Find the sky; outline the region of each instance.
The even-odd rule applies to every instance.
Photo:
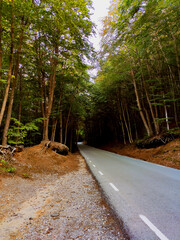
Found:
[[[90,40],[93,44],[96,50],[99,50],[100,35],[99,34],[102,28],[102,26],[101,22],[102,18],[108,15],[108,8],[110,5],[110,0],[92,0],[94,9],[93,13],[92,18],[91,18],[93,22],[97,25],[96,34],[97,32],[96,37],[92,37]]]
[[[94,47],[96,51],[100,50],[100,32],[102,29],[102,25],[101,21],[104,17],[108,15],[108,9],[110,5],[110,0],[92,0],[94,9],[92,13],[94,14],[91,17],[92,22],[94,22],[96,26],[96,35],[90,38],[90,40],[93,44]],[[97,75],[97,69],[93,69],[95,70],[91,70],[89,73],[93,82],[93,78]]]

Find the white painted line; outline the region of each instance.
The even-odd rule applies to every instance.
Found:
[[[109,183],[110,185],[115,191],[119,191],[118,187],[117,189],[116,187],[113,183]]]
[[[90,160],[89,162],[91,163],[93,161]]]
[[[99,170],[99,174],[103,176],[104,174],[100,171]]]
[[[94,165],[93,163],[93,167],[97,167]]]
[[[156,228],[157,227],[153,225],[149,220],[149,219],[142,215],[139,215],[139,216],[146,225],[148,225],[148,227],[160,238],[158,239],[165,240],[169,240],[160,230]]]

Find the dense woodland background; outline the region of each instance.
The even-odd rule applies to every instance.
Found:
[[[180,119],[180,54],[179,50],[180,42],[180,2],[175,0],[149,0],[145,1],[139,0],[113,0],[108,15],[104,20],[104,26],[102,34],[102,38],[101,51],[99,55],[99,70],[95,85],[91,95],[92,99],[92,103],[89,117],[86,122],[87,143],[97,145],[117,140],[125,143],[132,143],[136,140],[161,134],[164,132],[177,132]]]
[[[180,124],[180,55],[179,50],[180,40],[179,36],[180,30],[180,5],[179,0],[149,0],[145,1],[137,0],[113,0],[108,15],[103,21],[104,27],[102,32],[101,51],[96,56],[89,40],[94,31],[94,25],[89,18],[92,8],[91,0],[33,0],[0,0],[0,135],[0,140],[3,145],[10,144],[23,144],[27,146],[37,144],[43,140],[57,141],[68,145],[72,151],[78,140],[85,140],[92,145],[104,144],[111,141],[119,141],[125,143],[132,143],[138,139],[158,135],[164,132],[177,132]],[[99,69],[95,83],[90,82],[89,70],[94,64]]]

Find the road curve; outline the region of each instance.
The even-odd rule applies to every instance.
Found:
[[[180,170],[174,169],[151,163],[136,159],[123,156],[106,151],[94,148],[83,144],[78,145],[80,151],[103,190],[107,198],[119,218],[123,220],[125,227],[129,234],[131,240],[180,240]]]

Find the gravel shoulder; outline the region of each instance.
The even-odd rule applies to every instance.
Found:
[[[113,216],[110,210],[104,201],[96,183],[96,182],[88,170],[85,162],[81,155],[77,154],[73,157],[74,171],[72,167],[70,171],[65,170],[63,175],[61,165],[58,165],[61,170],[61,174],[57,172],[50,172],[46,173],[45,170],[32,173],[30,179],[24,179],[18,176],[1,178],[0,195],[0,240],[6,240],[10,239],[15,240],[39,240],[88,239],[96,240],[97,239],[115,239],[124,240],[128,238],[124,232],[122,227]],[[64,169],[67,167],[63,159]],[[79,164],[74,164],[74,161]]]

